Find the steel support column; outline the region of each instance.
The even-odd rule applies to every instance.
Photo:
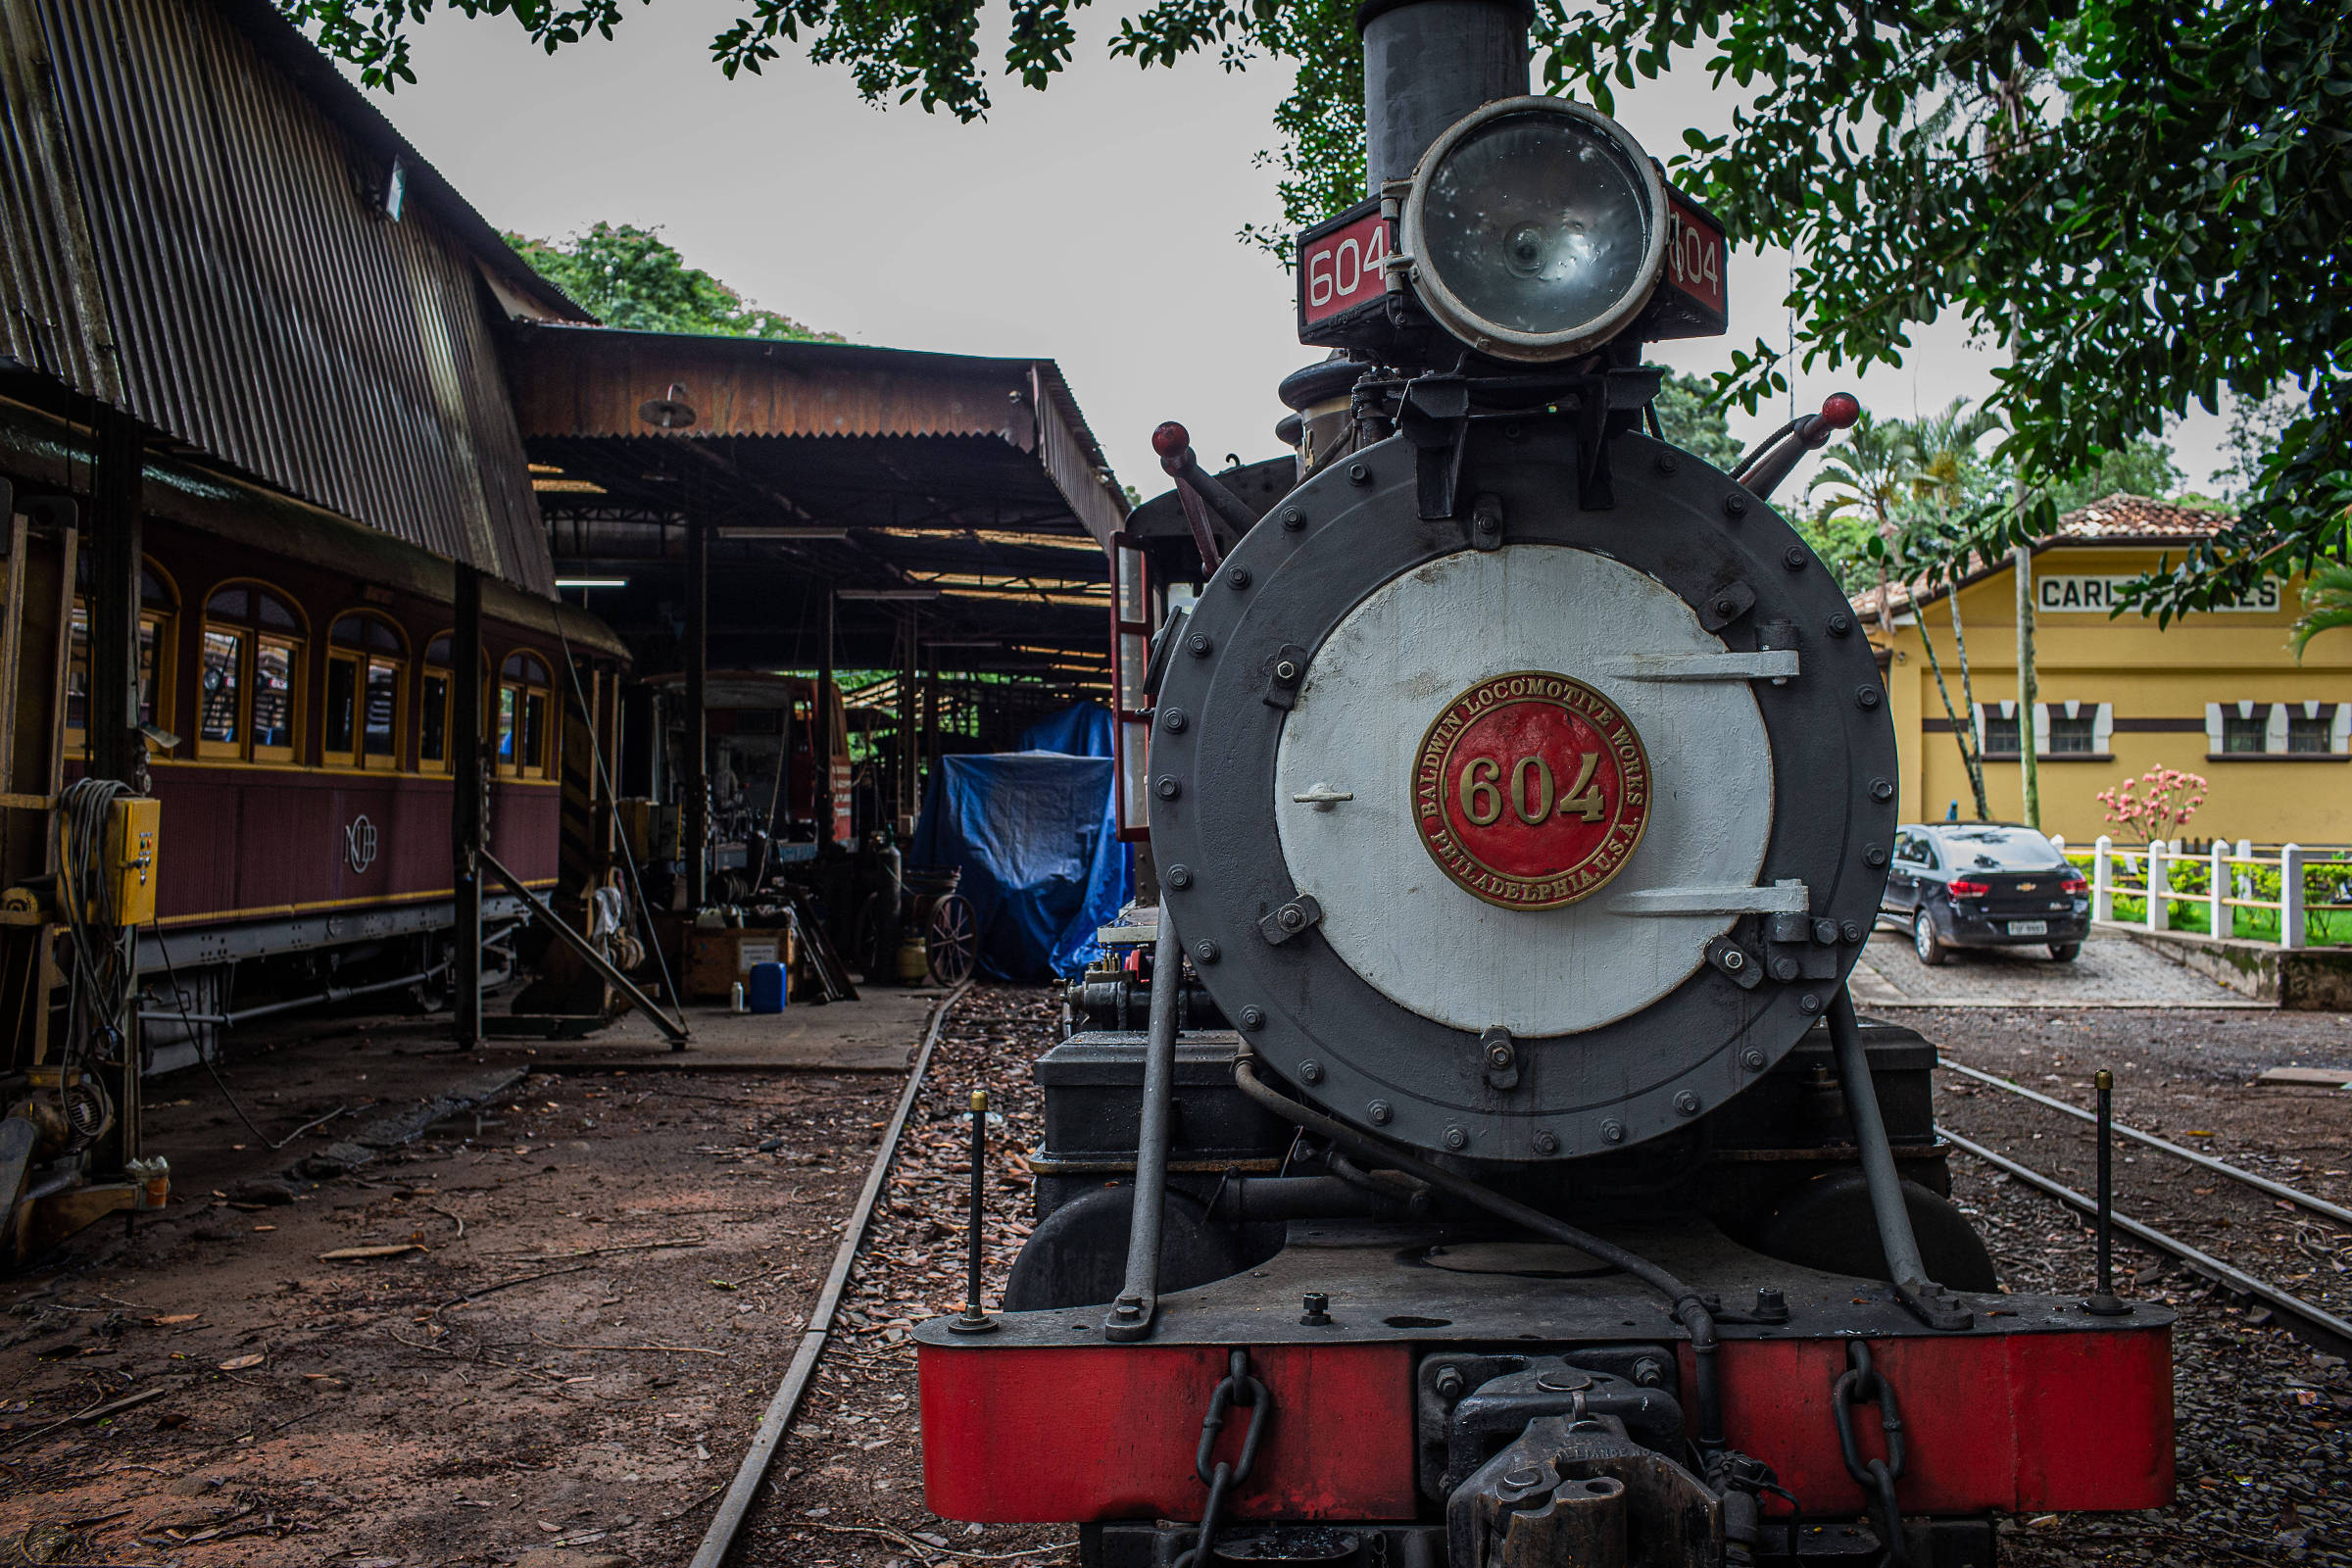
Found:
[[[920,808],[917,789],[918,754],[915,718],[919,612],[909,609],[903,632],[904,638],[898,695],[898,765],[897,813],[908,817]]]
[[[834,843],[835,801],[833,789],[832,752],[836,696],[836,625],[837,598],[830,583],[825,590],[823,637],[816,696],[813,708],[814,729],[812,748],[816,842],[820,856]]]
[[[688,908],[699,910],[710,902],[709,886],[710,824],[707,710],[709,597],[709,529],[699,512],[686,519],[687,624],[682,755],[687,772],[681,782],[680,854],[685,865]]]
[[[485,670],[482,653],[481,572],[462,563],[456,566],[455,620],[452,642],[450,747],[452,756],[451,841],[455,897],[453,999],[453,1038],[462,1050],[481,1045],[482,927],[480,857],[484,847],[485,757],[482,743]]]
[[[97,460],[92,485],[90,539],[91,572],[88,593],[88,682],[85,719],[90,751],[88,776],[137,785],[145,745],[139,734],[139,614],[141,603],[143,438],[137,421],[109,408],[97,414]]]

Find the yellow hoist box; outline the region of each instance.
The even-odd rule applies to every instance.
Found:
[[[123,926],[146,925],[155,919],[161,800],[154,798],[122,798],[111,804],[99,873],[113,887],[113,921]],[[93,920],[106,918],[106,911],[94,906],[88,912]]]

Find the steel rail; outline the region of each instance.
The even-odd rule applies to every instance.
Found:
[[[2120,1122],[2112,1122],[2113,1133],[2179,1157],[2321,1215],[2352,1230],[2352,1210]],[[2085,1122],[2096,1124],[2095,1115],[2066,1102],[1964,1064],[1945,1060],[1939,1065]]]
[[[800,1346],[771,1400],[692,1561],[689,1568],[721,1568],[773,1462],[828,1344],[833,1320],[921,1087],[947,1015],[972,985],[966,979],[946,996],[933,1012],[901,1098],[845,1229],[828,1274],[804,1326]]]
[[[2110,1213],[2114,1227],[2161,1252],[2177,1257],[2197,1271],[2237,1293],[2258,1299],[2328,1341],[2323,1348],[2334,1353],[2352,1353],[2352,1324],[2316,1305],[2161,1231],[2120,1213]],[[1938,1125],[1935,1131],[1951,1145],[2084,1214],[2096,1216],[2097,1202],[2056,1181]]]

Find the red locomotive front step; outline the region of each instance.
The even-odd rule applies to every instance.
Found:
[[[1220,1347],[1171,1345],[1044,1347],[924,1344],[918,1348],[927,1506],[945,1518],[990,1522],[1056,1522],[1196,1516],[1203,1495],[1193,1467],[1200,1416],[1226,1365]],[[2173,1494],[2174,1441],[2169,1326],[1874,1339],[1879,1366],[1898,1391],[1910,1455],[1897,1494],[1906,1512],[2125,1510],[2162,1505]],[[1276,1399],[1252,1480],[1233,1497],[1231,1517],[1391,1522],[1415,1517],[1412,1376],[1419,1347],[1391,1343],[1251,1347],[1252,1367]],[[1842,1467],[1830,1391],[1847,1356],[1839,1339],[1743,1339],[1722,1346],[1727,1435],[1735,1446],[1766,1461],[1810,1514],[1859,1513],[1865,1500]],[[1883,1453],[1875,1410],[1861,1409],[1858,1436],[1865,1458]],[[1218,1453],[1239,1452],[1242,1422],[1228,1422]]]
[[[922,1347],[918,1354],[926,1505],[944,1518],[988,1522],[1060,1522],[1198,1515],[1203,1492],[1194,1468],[1202,1413],[1227,1367],[1227,1351],[1214,1346]],[[1234,1496],[1230,1515],[1297,1519],[1410,1520],[1416,1511],[1412,1419],[1413,1346],[1392,1343],[1252,1347],[1251,1369],[1273,1395],[1274,1408],[1251,1478]],[[1245,1420],[1228,1421],[1217,1453],[1239,1454]]]

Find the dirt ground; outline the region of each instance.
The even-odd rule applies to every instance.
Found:
[[[2092,1563],[2187,1565],[2246,1563],[2352,1564],[2352,1386],[2343,1357],[2296,1341],[2259,1304],[2243,1303],[2156,1253],[2123,1243],[2116,1252],[2120,1292],[2174,1306],[2179,1501],[2139,1515],[2044,1515],[2004,1526],[2004,1557],[2024,1568]],[[2341,1015],[2164,1010],[1980,1011],[1901,1014],[1954,1059],[2088,1109],[2096,1068],[2117,1073],[2117,1119],[2339,1203],[2352,1203],[2352,1094],[2254,1082],[2265,1066],[2352,1064],[2352,1034]],[[2160,1152],[2119,1142],[2115,1160],[2117,1208],[2342,1315],[2352,1306],[2352,1238],[2331,1224]],[[2090,1289],[2095,1255],[2089,1228],[2055,1202],[1964,1154],[1954,1153],[1955,1198],[1985,1232],[2009,1288],[2071,1294]],[[2092,1189],[2096,1147],[2085,1123],[1948,1073],[1937,1084],[1938,1119],[1958,1133],[2087,1194]]]
[[[607,1072],[534,1075],[481,1113],[454,1116],[409,1148],[336,1180],[272,1179],[351,1126],[481,1070],[442,1054],[418,1025],[359,1020],[237,1062],[230,1081],[264,1128],[288,1129],[343,1103],[352,1113],[275,1155],[261,1148],[200,1072],[159,1084],[157,1120],[179,1199],[163,1217],[86,1232],[64,1262],[0,1284],[0,1543],[34,1560],[98,1563],[604,1568],[687,1562],[783,1368],[903,1080],[896,1074]],[[1026,1151],[1041,1129],[1029,1062],[1054,1039],[1055,1007],[1043,990],[975,990],[952,1013],[815,1385],[744,1532],[736,1562],[824,1566],[1075,1561],[1068,1528],[963,1526],[922,1508],[911,1324],[960,1305],[969,1090],[992,1095],[986,1286],[991,1301],[1026,1230]],[[2005,1555],[2032,1568],[2079,1562],[2352,1564],[2352,1389],[2343,1366],[2190,1276],[2125,1248],[2126,1290],[2177,1306],[2181,1502],[2143,1516],[2047,1516],[2005,1525]],[[1901,1014],[1957,1059],[2086,1105],[2091,1069],[2117,1070],[2119,1116],[2339,1200],[2352,1202],[2351,1095],[2254,1085],[2262,1066],[2352,1063],[2352,1035],[2339,1017],[2252,1011],[1976,1009]],[[2119,1206],[2293,1289],[2352,1307],[2346,1236],[2142,1149],[2119,1152]],[[2053,1203],[1956,1154],[1956,1195],[1985,1229],[2012,1288],[2074,1292],[2089,1283],[2088,1233]],[[1937,1113],[1953,1129],[2087,1188],[2089,1142],[2069,1119],[1947,1073]],[[332,1249],[414,1245],[423,1250],[360,1261],[320,1261]]]
[[[339,1180],[283,1179],[290,1165],[351,1124],[348,1118],[273,1155],[238,1123],[199,1070],[154,1084],[154,1138],[174,1168],[174,1200],[164,1214],[85,1231],[62,1263],[0,1285],[0,1539],[34,1560],[227,1564],[416,1564],[588,1562],[616,1553],[645,1564],[685,1562],[782,1372],[903,1079],[895,1074],[534,1074],[477,1118],[467,1113]],[[399,1107],[482,1068],[441,1051],[421,1024],[355,1023],[235,1062],[227,1075],[263,1127],[288,1129],[340,1103]],[[321,1261],[336,1249],[413,1245],[416,1250],[359,1261]],[[109,1401],[153,1395],[112,1416]]]

